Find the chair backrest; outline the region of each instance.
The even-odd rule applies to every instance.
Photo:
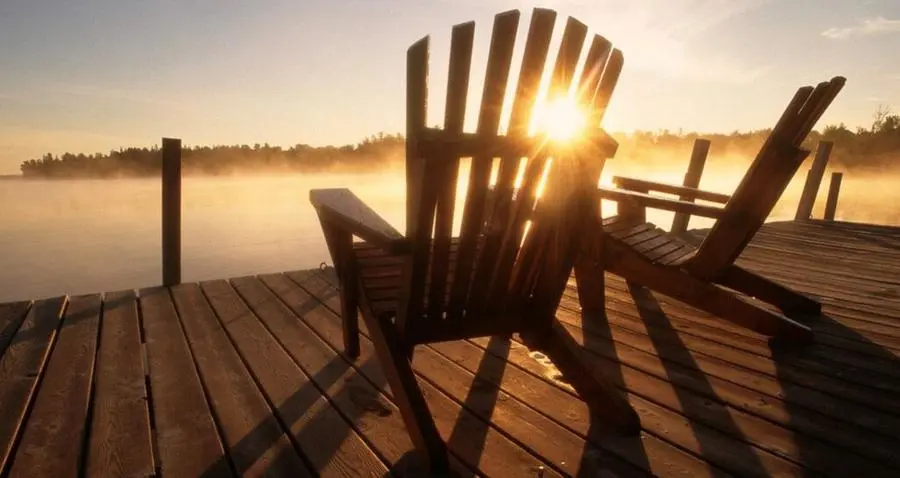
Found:
[[[427,36],[409,47],[407,57],[407,236],[414,244],[403,282],[397,325],[415,338],[415,330],[432,330],[439,324],[456,324],[459,334],[466,335],[465,329],[485,313],[500,313],[500,308],[510,305],[510,297],[527,298],[536,277],[532,265],[540,259],[540,245],[528,230],[536,202],[544,203],[546,194],[537,199],[543,180],[547,189],[553,189],[555,172],[582,166],[579,180],[597,185],[603,160],[614,155],[617,144],[598,127],[623,65],[623,55],[601,36],[594,36],[580,75],[575,75],[588,27],[573,18],[568,18],[547,90],[550,95],[571,95],[587,116],[587,127],[579,140],[565,146],[529,131],[543,76],[556,16],[553,10],[534,9],[527,35],[518,81],[514,86],[509,124],[505,134],[498,134],[520,15],[516,9],[495,15],[476,133],[465,133],[463,129],[474,36],[474,22],[456,25],[452,30],[450,59],[443,129],[426,127],[426,109],[429,45]],[[471,158],[458,240],[452,239],[461,158]],[[523,255],[523,238],[526,250],[539,249]],[[495,186],[490,185],[492,173],[496,176]],[[577,158],[571,161],[561,161],[563,156]]]
[[[714,278],[735,261],[765,221],[803,161],[810,152],[799,147],[844,85],[845,77],[835,77],[829,81],[818,84],[815,88],[808,86],[799,88],[725,207],[722,217],[716,222],[695,254],[685,260],[683,266],[699,277]]]

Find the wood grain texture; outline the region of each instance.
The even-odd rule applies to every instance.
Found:
[[[406,241],[402,234],[389,224],[348,189],[342,188],[332,189],[314,189],[309,191],[310,201],[324,221],[331,223],[342,230],[378,246],[382,247],[392,252],[402,252],[406,246]]]
[[[7,470],[12,458],[11,454],[18,438],[22,431],[23,420],[32,402],[39,379],[44,370],[66,302],[66,297],[50,298],[36,301],[13,336],[0,360],[0,401],[3,405],[0,409],[0,472]]]
[[[145,336],[148,361],[152,413],[154,418],[156,445],[159,458],[158,466],[163,476],[200,476],[207,473],[218,476],[233,476],[233,472],[226,456],[194,363],[169,292],[167,288],[148,288],[139,291],[143,328]]]
[[[208,395],[229,457],[238,474],[282,476],[312,476],[288,439],[243,363],[197,284],[184,284],[172,288],[172,295],[205,391]]]
[[[28,311],[32,305],[30,301],[21,301],[17,302],[0,304],[0,359],[2,357],[25,318]]]
[[[282,313],[284,307],[259,279],[246,277],[232,280],[232,286],[223,280],[204,284],[203,289],[233,342],[262,390],[283,428],[289,430],[295,447],[302,452],[312,468],[322,477],[338,476],[383,476],[387,471],[387,467],[362,439],[353,427],[340,413],[290,356],[258,317]]]
[[[98,294],[70,298],[59,332],[44,374],[9,473],[11,477],[51,476],[58,477],[75,477],[80,475],[83,461],[83,445],[88,428],[88,411],[101,309],[101,298]]]
[[[94,477],[152,476],[155,472],[148,407],[149,398],[145,386],[143,351],[137,307],[137,296],[133,290],[105,294],[104,298],[100,340],[96,366],[91,429],[87,452],[86,475]]]
[[[437,174],[438,184],[428,187],[436,187],[438,192],[430,267],[430,283],[427,314],[431,321],[444,319],[446,292],[449,276],[448,270],[459,164],[459,157],[455,151],[449,149],[436,156],[441,163],[441,171]],[[450,64],[448,74],[444,124],[444,132],[456,136],[463,132],[475,29],[474,21],[454,26],[451,36]]]
[[[359,374],[357,369],[310,328],[307,322],[321,320],[330,313],[321,302],[332,298],[335,291],[330,285],[310,283],[306,280],[315,275],[314,271],[297,271],[288,275],[274,274],[261,277],[264,284],[276,295],[283,306],[275,306],[260,314],[260,318],[278,339],[294,360],[320,389],[324,391],[337,409],[352,422],[377,453],[393,464],[392,471],[401,476],[423,476],[427,465],[420,455],[416,453],[398,408],[385,392],[386,379],[374,382]],[[451,466],[463,476],[472,476],[474,471],[462,464],[456,456],[450,455]],[[357,363],[364,368],[378,367],[377,362],[369,355],[361,355]],[[372,351],[366,343],[360,343],[363,353]],[[307,288],[301,288],[296,281],[303,283]]]
[[[460,233],[460,245],[456,271],[454,273],[452,287],[448,305],[448,314],[451,320],[460,320],[467,304],[476,258],[476,250],[486,217],[486,198],[494,155],[477,155],[472,158]],[[510,71],[514,44],[520,16],[519,11],[510,11],[495,16],[488,59],[485,73],[484,86],[476,133],[494,136],[499,130],[502,106],[508,86],[508,76]],[[496,186],[492,208],[496,210],[498,198]],[[503,172],[502,159],[498,175]]]
[[[468,465],[489,476],[534,476],[537,467],[543,464],[546,468],[545,477],[563,476],[548,466],[546,462],[508,438],[451,399],[439,389],[419,376],[417,380],[434,418],[438,430],[452,452]],[[361,341],[361,356],[364,364],[357,371],[375,384],[386,384],[388,379],[378,361],[373,360],[376,352],[374,343],[366,338]],[[329,309],[326,314],[304,317],[308,325],[333,346],[340,337],[338,324],[335,320],[334,309]],[[331,287],[320,277],[313,276],[307,278],[302,285],[309,284],[314,288]],[[383,390],[384,393],[394,399],[393,390]],[[478,441],[472,437],[485,437]],[[332,306],[338,305],[332,300]]]

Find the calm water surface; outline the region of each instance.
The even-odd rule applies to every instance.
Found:
[[[159,179],[125,179],[121,180],[0,181],[0,302],[65,294],[77,294],[157,285],[161,281],[160,183]],[[331,263],[315,214],[307,198],[311,187],[349,187],[402,232],[404,225],[405,190],[401,170],[368,174],[275,175],[214,178],[186,178],[183,182],[183,281],[193,281],[316,267],[322,262]],[[900,195],[890,178],[846,175],[837,216],[844,219],[887,224],[900,224],[900,210],[884,209],[884,205],[900,204]],[[615,168],[615,161],[607,169],[602,182],[609,183],[612,173],[680,183],[684,164],[665,169]],[[701,187],[727,193],[732,191],[744,169],[708,168]],[[804,173],[799,174],[769,220],[792,218]],[[671,220],[671,213],[651,211],[649,218],[666,229]],[[694,219],[690,227],[709,227],[711,221]],[[823,206],[823,190],[813,216],[820,216]],[[604,214],[614,214],[615,204],[604,204]],[[459,194],[461,200],[465,185],[461,183]]]

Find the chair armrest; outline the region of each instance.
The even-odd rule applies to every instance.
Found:
[[[700,204],[638,192],[623,189],[599,187],[598,193],[602,199],[624,202],[631,202],[641,206],[672,211],[709,218],[719,218],[723,213],[724,209],[720,206]]]
[[[336,188],[334,189],[316,189],[310,190],[310,200],[322,221],[333,225],[391,253],[398,254],[406,253],[411,249],[408,239],[359,199],[356,195],[346,188]]]
[[[614,176],[612,181],[619,187],[630,190],[653,191],[678,195],[686,199],[699,199],[724,204],[730,200],[730,195],[702,190],[700,189],[662,183],[628,177]]]

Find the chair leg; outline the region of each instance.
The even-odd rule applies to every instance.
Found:
[[[574,267],[574,272],[580,306],[584,315],[599,316],[605,316],[605,276],[602,267],[588,257],[579,254]]]
[[[344,346],[346,355],[354,359],[358,358],[360,354],[358,317],[359,311],[359,289],[358,266],[355,260],[353,248],[353,237],[350,233],[335,226],[320,217],[320,221],[327,245],[334,264],[339,283]]]
[[[356,269],[348,266],[341,276],[339,292],[340,294],[344,346],[346,355],[355,360],[360,356],[359,322],[359,290]]]
[[[415,377],[409,358],[412,348],[401,341],[393,324],[388,320],[379,318],[367,307],[367,303],[364,299],[361,303],[363,310],[363,316],[372,339],[378,359],[384,372],[393,395],[394,401],[398,407],[408,432],[415,447],[426,454],[431,471],[444,472],[450,469],[447,448],[437,429],[432,415]]]
[[[821,315],[821,303],[787,287],[765,278],[736,265],[731,265],[717,282],[722,285],[737,290],[750,296],[778,307],[788,316],[816,316]]]
[[[589,405],[591,412],[612,423],[619,432],[627,436],[634,436],[639,434],[641,430],[640,418],[623,393],[610,380],[597,370],[587,367],[583,354],[588,352],[554,319],[549,330],[539,330],[519,333],[527,346],[540,350],[546,354],[566,379]]]
[[[746,328],[766,335],[804,342],[811,340],[813,335],[810,328],[791,319],[759,307],[716,285],[696,277],[676,267],[655,264],[645,259],[627,248],[617,248],[617,251],[610,251],[608,264],[609,270],[625,279],[681,301],[699,309]]]
[[[574,263],[574,272],[580,305],[584,315],[605,316],[605,273],[603,267],[603,238],[601,234],[589,234],[583,243]]]

